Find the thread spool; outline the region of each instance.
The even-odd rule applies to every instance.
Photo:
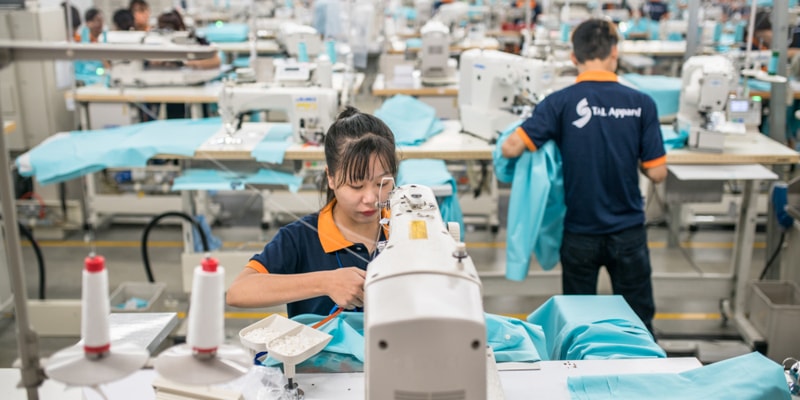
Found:
[[[191,347],[193,353],[197,356],[212,356],[217,353],[217,348],[224,342],[224,268],[218,265],[218,260],[207,256],[194,270],[193,284],[191,296],[191,308],[188,318],[187,344]]]
[[[82,308],[81,335],[86,356],[92,358],[101,357],[110,351],[110,328],[108,318],[110,311],[108,292],[108,273],[105,267],[105,259],[101,256],[91,255],[84,260],[84,268],[82,274]]]

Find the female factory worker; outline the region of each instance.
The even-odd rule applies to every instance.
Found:
[[[227,305],[239,307],[263,307],[286,304],[289,317],[307,313],[327,316],[337,305],[345,310],[363,306],[363,288],[366,266],[376,253],[377,242],[386,238],[380,223],[381,213],[376,202],[385,200],[393,186],[393,178],[398,170],[394,136],[390,129],[378,118],[348,107],[328,129],[325,140],[327,203],[321,210],[281,228],[260,254],[255,255],[233,282],[226,295]]]

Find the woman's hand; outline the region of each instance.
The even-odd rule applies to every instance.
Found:
[[[366,275],[366,271],[356,267],[347,267],[328,272],[330,275],[327,280],[327,295],[338,305],[346,310],[352,309],[358,307],[363,307],[364,292],[363,287]]]

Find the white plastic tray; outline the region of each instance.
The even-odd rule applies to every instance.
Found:
[[[296,365],[302,362],[321,351],[331,340],[332,336],[328,334],[304,325],[298,324],[299,326],[274,339],[268,344],[270,356],[286,364]],[[284,352],[285,349],[274,345],[278,341],[282,341],[295,336],[301,337],[306,346],[291,353]]]
[[[255,330],[263,328],[278,332],[276,338],[282,336],[293,329],[304,326],[304,325],[291,320],[278,314],[274,314],[246,327],[239,331],[240,342],[247,348],[257,352],[268,351],[268,343],[271,339],[264,342],[257,342],[246,338],[247,334]]]

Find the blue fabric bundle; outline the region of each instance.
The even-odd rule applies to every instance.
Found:
[[[398,146],[406,145],[411,146],[419,145],[429,138],[441,132],[444,128],[443,124],[436,116],[436,112],[434,108],[413,97],[405,95],[397,95],[385,101],[373,114],[387,124],[394,134]]]
[[[595,376],[572,376],[566,379],[572,400],[604,400],[645,399],[652,400],[669,399],[696,400],[719,399],[755,400],[789,400],[791,397],[782,367],[757,352],[722,361],[696,369],[676,374],[642,374]]]
[[[670,126],[661,126],[661,130],[665,151],[669,152],[670,150],[679,149],[685,147],[688,137],[688,132],[682,132],[680,133],[676,132],[673,126],[669,125]]]
[[[522,122],[510,125],[501,135],[493,152],[494,171],[499,181],[512,183],[512,190],[509,200],[507,221],[506,278],[510,280],[521,281],[527,277],[532,252],[544,270],[550,270],[559,262],[565,212],[564,191],[560,152],[553,141],[548,142],[535,152],[525,151],[520,157],[513,159],[503,158],[501,150],[502,144]]]
[[[678,113],[681,88],[681,78],[652,75],[643,75],[630,73],[623,75],[623,79],[635,86],[640,91],[650,96],[656,104],[659,117],[674,115]]]
[[[572,295],[568,296],[554,296],[526,318],[528,322],[542,326],[545,331],[548,355],[552,360],[616,359],[623,358],[663,358],[667,355],[655,342],[645,326],[621,296]]]
[[[197,29],[197,35],[206,39],[210,42],[215,43],[242,42],[248,40],[249,30],[248,25],[243,23],[224,23],[222,24],[210,24],[204,27]]]
[[[27,153],[17,159],[16,163],[22,176],[34,176],[43,185],[65,181],[110,167],[144,167],[149,159],[158,154],[185,156],[192,156],[197,148],[221,128],[220,118],[210,118],[197,120],[179,119],[148,122],[134,125],[97,130],[83,131],[74,131],[67,134],[56,135],[46,140]]]
[[[442,198],[439,202],[440,213],[444,222],[459,222],[461,238],[464,239],[464,229],[463,214],[457,196],[457,186],[455,180],[449,172],[443,160],[421,159],[409,159],[401,162],[398,169],[397,185],[414,184],[418,184],[428,186],[451,185],[452,189],[452,195]]]
[[[256,184],[261,185],[286,185],[291,192],[296,192],[302,183],[302,178],[288,173],[265,169],[261,169],[254,173],[241,173],[233,171],[223,171],[211,169],[190,169],[183,171],[181,176],[174,180],[172,188],[173,191],[187,190],[243,190],[248,185]]]
[[[276,163],[278,164],[282,163],[286,150],[293,144],[292,131],[292,126],[288,123],[282,124],[274,124],[262,140],[256,145],[251,154],[257,161],[261,162]]]

